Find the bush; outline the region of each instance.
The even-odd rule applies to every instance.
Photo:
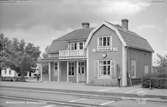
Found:
[[[142,80],[142,87],[145,88],[159,88],[163,89],[166,88],[167,90],[167,73],[163,72],[164,73],[153,73],[145,76]]]

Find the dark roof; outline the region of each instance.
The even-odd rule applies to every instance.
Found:
[[[67,44],[69,41],[73,41],[86,40],[88,37],[90,33],[93,29],[93,28],[86,28],[81,29],[78,29],[71,32],[53,41],[51,45],[49,47],[47,51],[49,53],[57,53],[59,50],[66,49],[67,45]],[[129,47],[133,48],[147,51],[152,52],[153,52],[153,50],[151,46],[150,45],[147,40],[135,33],[131,31],[122,29],[121,26],[117,25],[113,25],[112,23],[106,22],[112,25],[113,26],[118,29],[119,32],[123,38],[127,45],[127,47]]]
[[[56,53],[60,50],[65,49],[67,45],[67,42],[65,41],[54,40],[48,48],[47,51],[47,53]]]
[[[51,45],[49,47],[47,51],[47,53],[54,53],[58,52],[58,51],[66,48],[67,44],[70,40],[71,41],[77,40],[75,41],[80,40],[86,40],[88,37],[90,33],[93,29],[94,28],[84,28],[82,29],[78,29],[71,32],[53,41]]]
[[[151,47],[148,41],[144,38],[140,36],[136,33],[128,30],[123,29],[120,25],[117,24],[115,25],[109,22],[105,22],[111,24],[113,26],[118,29],[119,32],[123,38],[127,46],[128,47],[129,47],[133,48],[147,51],[154,52],[153,48]]]
[[[94,28],[85,28],[81,29],[78,29],[71,32],[55,40],[63,41],[67,41],[80,40],[86,40],[88,37],[90,33],[93,29]]]
[[[137,34],[133,32],[127,30],[123,30],[119,29],[118,30],[126,43],[127,46],[132,48],[139,49],[152,52],[154,51],[146,39],[143,38]]]

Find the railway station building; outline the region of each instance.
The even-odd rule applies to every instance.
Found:
[[[47,53],[49,57],[45,58],[39,60],[39,64],[48,63],[49,81],[68,82],[79,83],[83,83],[95,85],[100,85],[117,86],[119,83],[118,79],[120,79],[121,86],[128,86],[129,76],[133,82],[134,81],[141,78],[145,75],[151,72],[152,68],[152,56],[153,50],[152,48],[146,39],[140,36],[136,33],[129,30],[128,27],[128,19],[121,19],[121,25],[116,25],[109,22],[104,22],[98,26],[93,29],[88,22],[81,23],[81,27],[70,32],[61,37],[57,38],[58,39],[52,41],[51,45],[48,48]],[[42,68],[41,71],[42,73]]]

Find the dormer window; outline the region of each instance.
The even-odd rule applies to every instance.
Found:
[[[110,48],[112,45],[112,40],[111,36],[101,36],[103,37],[99,37],[97,41],[98,43],[98,49],[110,49]]]
[[[79,44],[79,49],[82,50],[84,46],[84,44],[85,43],[81,42]]]
[[[70,49],[73,50],[77,50],[77,43],[70,43]]]
[[[84,42],[72,42],[74,43],[69,43],[69,45],[68,45],[70,50],[83,50],[84,46]]]

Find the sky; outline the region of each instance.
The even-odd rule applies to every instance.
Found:
[[[156,56],[157,53],[163,55],[167,54],[167,0],[6,0],[2,0],[0,3],[0,33],[4,33],[7,37],[11,38],[11,39],[15,37],[20,39],[24,39],[28,42],[31,42],[37,46],[39,46],[41,51],[44,52],[46,47],[51,44],[53,40],[73,30],[81,27],[81,22],[89,22],[91,27],[95,27],[104,22],[104,21],[108,21],[114,24],[121,24],[121,19],[127,18],[129,21],[129,30],[133,31],[137,33],[141,36],[148,40],[154,50],[153,61],[155,61],[157,57]]]

